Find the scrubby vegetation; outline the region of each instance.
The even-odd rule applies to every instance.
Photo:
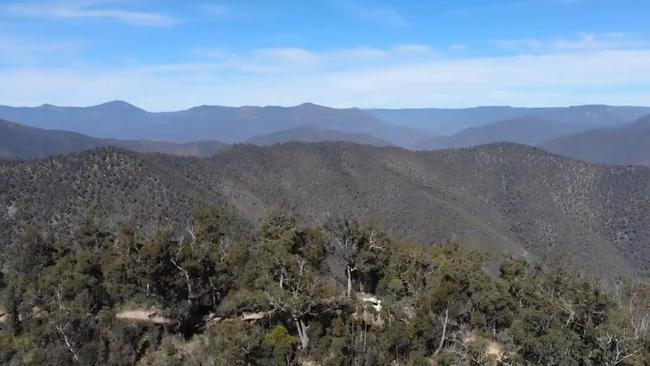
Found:
[[[0,280],[3,313],[0,326],[0,363],[11,365],[35,364],[166,365],[540,365],[645,365],[650,357],[650,343],[647,337],[649,289],[641,284],[618,283],[606,290],[583,279],[513,258],[504,259],[497,276],[485,274],[481,257],[452,243],[427,247],[415,243],[391,240],[377,227],[348,220],[330,220],[323,228],[305,227],[287,214],[275,212],[253,229],[217,208],[199,207],[184,229],[143,235],[135,226],[112,231],[88,221],[72,235],[50,235],[27,230],[21,236],[19,249],[12,253]]]

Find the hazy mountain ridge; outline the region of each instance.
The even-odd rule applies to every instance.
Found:
[[[69,131],[47,130],[24,126],[16,123],[0,120],[0,157],[11,159],[32,159],[83,151],[106,146],[118,146],[140,152],[156,152],[177,155],[206,157],[228,148],[229,145],[215,141],[202,141],[180,144],[162,141],[132,140],[125,141],[119,140],[100,139]]]
[[[387,141],[376,138],[368,134],[356,133],[347,133],[336,130],[323,128],[318,126],[308,125],[304,125],[293,129],[275,132],[267,135],[257,136],[250,139],[246,142],[258,145],[269,145],[292,142],[304,142],[309,143],[330,141],[331,142],[347,142],[377,146],[385,146],[392,145]]]
[[[12,238],[23,224],[55,226],[64,231],[88,217],[115,223],[135,221],[155,226],[185,223],[194,203],[211,203],[233,207],[244,217],[255,221],[279,207],[295,213],[305,222],[319,224],[331,217],[350,215],[375,220],[397,237],[436,242],[454,239],[498,257],[505,253],[529,253],[534,259],[551,263],[563,263],[578,269],[607,276],[628,273],[634,269],[646,273],[649,268],[650,218],[642,213],[650,211],[650,170],[641,168],[605,167],[574,161],[521,145],[498,144],[469,149],[417,153],[393,147],[381,148],[343,143],[291,144],[268,147],[237,145],[209,159],[184,158],[161,155],[145,155],[113,149],[105,149],[32,162],[0,162],[0,176],[7,177],[0,182],[0,218],[10,224],[3,227],[3,237]]]
[[[609,164],[630,165],[641,165],[650,166],[650,115],[635,122],[620,127],[592,130],[570,135],[558,137],[539,145],[544,149],[552,152],[582,160]]]
[[[15,159],[25,159],[39,157],[44,157],[86,150],[107,145],[101,139],[97,139],[78,133],[65,131],[51,130],[45,130],[34,128],[26,127],[16,123],[0,120],[0,157]]]
[[[630,122],[650,113],[650,107],[622,106],[594,105],[582,105],[584,106],[531,108],[502,106],[492,106],[454,109],[450,108],[390,109],[368,109],[367,111],[380,119],[392,124],[425,130],[435,135],[451,135],[468,128],[481,126],[497,121],[528,117],[549,121],[566,123],[584,130],[601,127],[616,126]]]
[[[424,131],[392,126],[357,108],[337,109],[307,103],[292,107],[257,107],[253,106],[239,107],[201,106],[174,112],[148,112],[124,102],[117,101],[89,107],[60,107],[48,105],[33,108],[23,107],[19,108],[0,106],[0,117],[33,127],[74,131],[92,136],[124,140],[159,140],[179,142],[190,142],[200,140],[214,140],[226,142],[243,142],[253,137],[307,125],[315,125],[348,133],[364,133],[404,146],[412,146],[428,135]]]
[[[533,146],[553,138],[582,130],[582,128],[564,122],[548,121],[533,117],[520,117],[512,119],[494,122],[477,127],[468,128],[450,136],[438,136],[423,142],[418,145],[418,149],[425,150],[468,147],[491,143],[502,142],[514,142]]]
[[[24,129],[18,134],[16,124],[9,131],[7,122],[0,127],[8,130],[0,140],[0,156],[11,158],[33,158],[80,151],[106,145],[117,145],[139,152],[157,152],[205,157],[219,152],[228,147],[221,138],[264,145],[294,141],[310,142],[341,141],[381,146],[395,145],[413,149],[426,150],[467,147],[499,142],[512,142],[538,146],[562,155],[588,161],[612,164],[633,164],[650,165],[650,157],[644,137],[648,135],[641,122],[635,123],[626,121],[650,109],[645,107],[613,107],[601,105],[564,108],[533,108],[483,107],[464,109],[383,110],[335,109],[308,103],[293,107],[231,107],[203,106],[177,112],[150,113],[124,102],[116,101],[92,107],[61,107],[46,105],[35,108],[22,108],[0,107],[0,118],[4,113],[17,118],[24,118],[44,127],[68,126],[70,131],[56,130],[49,132]],[[432,131],[446,123],[458,123],[463,118],[475,118],[476,127],[467,128],[450,136],[430,136],[421,129],[387,124],[371,114],[392,118],[414,115],[419,118],[416,122]],[[74,132],[78,130],[92,130],[100,134],[132,136],[128,140],[91,137]],[[494,122],[484,122],[497,116],[524,114],[528,115]],[[595,126],[617,126],[611,130],[591,131]],[[424,122],[428,118],[442,118],[432,122]],[[204,141],[212,136],[219,136],[217,140]],[[192,137],[196,138],[188,142],[168,142],[186,140]],[[148,136],[148,140],[136,136]]]
[[[591,105],[571,107],[529,108],[501,107],[482,107],[462,109],[362,109],[356,108],[338,109],[307,103],[292,107],[263,107],[249,106],[241,107],[199,106],[185,110],[169,112],[149,112],[122,101],[115,101],[89,107],[63,107],[48,105],[37,107],[14,107],[0,106],[0,118],[39,128],[72,131],[96,137],[124,140],[154,140],[180,142],[189,142],[203,140],[214,140],[230,143],[247,141],[254,137],[292,129],[307,125],[315,125],[345,133],[368,134],[402,147],[413,148],[434,136],[455,134],[464,129],[481,126],[498,121],[521,118],[534,118],[558,124],[567,124],[572,132],[602,127],[618,126],[650,113],[650,107],[617,107],[602,105]]]

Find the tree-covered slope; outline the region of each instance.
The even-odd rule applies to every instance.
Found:
[[[412,152],[396,148],[383,148],[341,143],[304,144],[295,143],[268,147],[238,145],[209,159],[182,158],[162,155],[144,155],[109,149],[32,162],[3,162],[0,166],[0,217],[6,224],[2,226],[3,236],[11,241],[22,226],[30,225],[67,231],[86,218],[95,217],[114,223],[133,221],[145,226],[184,224],[193,204],[209,202],[231,206],[241,216],[255,222],[278,207],[296,214],[302,222],[321,224],[331,218],[350,215],[380,225],[397,238],[412,238],[426,243],[458,240],[495,258],[510,253],[546,263],[560,263],[575,270],[609,277],[639,271],[644,273],[649,269],[650,218],[644,214],[650,210],[650,170],[633,167],[602,167],[564,158],[522,145],[498,144],[454,151]]]
[[[486,274],[480,256],[451,244],[430,247],[389,239],[377,226],[360,224],[353,219],[331,220],[323,227],[299,225],[293,217],[279,211],[267,217],[254,228],[242,226],[221,209],[201,206],[190,216],[184,230],[143,233],[135,222],[115,230],[87,222],[70,235],[27,231],[0,275],[0,362],[5,365],[221,365],[371,365],[644,365],[650,356],[650,340],[646,323],[650,309],[650,288],[647,284],[620,281],[604,288],[582,278],[556,270],[548,270],[514,258],[503,258],[496,276]]]

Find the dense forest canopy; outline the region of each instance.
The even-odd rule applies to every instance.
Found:
[[[141,231],[135,226],[109,230],[89,220],[71,235],[25,230],[20,237],[21,248],[12,252],[0,279],[2,306],[0,333],[0,362],[9,365],[37,364],[162,365],[515,365],[644,365],[650,357],[648,330],[650,288],[643,284],[620,281],[604,287],[578,277],[513,258],[504,259],[497,275],[487,275],[481,257],[452,242],[426,247],[418,243],[391,240],[378,226],[349,219],[330,219],[324,227],[306,227],[284,212],[275,212],[253,227],[218,207],[200,206],[182,230],[164,230],[152,235]]]

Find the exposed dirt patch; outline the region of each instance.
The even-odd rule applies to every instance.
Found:
[[[174,324],[177,322],[173,319],[162,316],[160,312],[154,309],[138,309],[132,310],[122,311],[116,314],[116,318],[119,319],[134,321],[142,321],[157,324]]]

